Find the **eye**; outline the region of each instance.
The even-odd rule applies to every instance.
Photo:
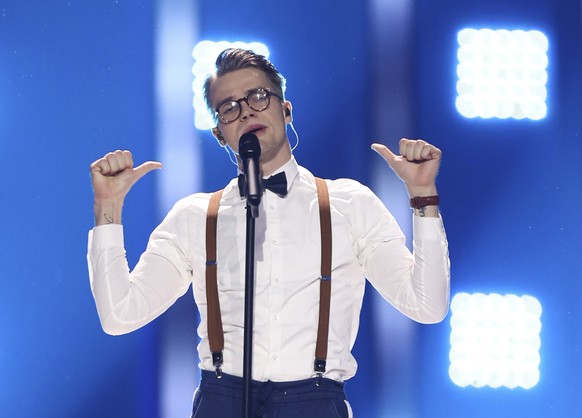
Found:
[[[255,103],[259,103],[264,101],[268,98],[268,93],[265,91],[257,91],[248,96],[248,100],[249,100]]]
[[[234,114],[237,110],[238,104],[237,102],[231,101],[232,102],[227,102],[221,105],[219,109],[219,114],[223,116],[226,116]]]

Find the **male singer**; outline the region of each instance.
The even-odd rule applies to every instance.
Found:
[[[222,146],[232,148],[239,160],[239,173],[244,175],[238,151],[241,136],[254,133],[260,146],[260,171],[264,180],[278,175],[274,190],[265,184],[256,219],[254,321],[252,375],[252,406],[256,417],[305,418],[352,417],[342,383],[356,374],[356,361],[350,352],[357,334],[365,282],[367,278],[382,296],[403,314],[421,323],[437,323],[447,315],[449,296],[449,265],[447,240],[438,208],[436,181],[442,151],[422,140],[401,139],[398,157],[381,144],[371,145],[405,183],[413,209],[414,253],[406,248],[403,233],[381,201],[366,187],[351,179],[326,180],[331,210],[331,239],[324,238],[320,228],[324,221],[319,212],[318,183],[293,157],[285,127],[292,122],[292,104],[285,99],[285,79],[265,57],[246,50],[228,48],[218,56],[216,72],[205,83],[206,100],[217,121],[212,133]],[[249,190],[243,175],[228,182],[218,202],[216,234],[206,228],[211,194],[197,193],[180,200],[152,233],[146,250],[131,273],[126,262],[121,221],[123,200],[134,183],[151,170],[162,168],[160,163],[151,161],[135,167],[130,151],[113,151],[90,165],[94,195],[95,226],[89,235],[88,259],[91,285],[103,329],[113,335],[128,333],[145,325],[167,310],[191,285],[200,314],[198,354],[200,359],[201,383],[195,394],[192,418],[240,417],[242,409],[244,277],[245,271],[246,194]],[[215,267],[221,327],[218,334],[223,340],[219,360],[209,340],[209,329],[217,329],[208,316],[209,306],[215,299],[207,292],[206,271]],[[332,283],[324,364],[315,364],[322,281]],[[322,275],[322,242],[332,242],[331,275]],[[207,257],[207,238],[216,241],[216,257]]]

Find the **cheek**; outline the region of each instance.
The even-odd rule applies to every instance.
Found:
[[[238,152],[238,145],[239,139],[235,137],[235,133],[230,129],[227,128],[222,130],[223,137],[226,144],[232,149],[236,152]]]

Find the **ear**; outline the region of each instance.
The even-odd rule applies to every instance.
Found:
[[[292,112],[292,106],[291,102],[287,101],[286,100],[283,104],[284,113],[285,121],[288,124],[292,122],[293,121]]]
[[[219,143],[221,147],[225,147],[227,144],[221,132],[218,127],[214,127],[213,129],[212,127],[212,133]]]

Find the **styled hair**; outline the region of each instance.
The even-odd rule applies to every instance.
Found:
[[[206,79],[203,88],[204,98],[209,111],[214,115],[215,111],[211,103],[210,91],[213,83],[220,77],[231,72],[247,68],[255,68],[265,73],[275,93],[284,98],[286,86],[286,81],[284,77],[266,57],[249,50],[237,48],[227,48],[218,55],[216,62],[216,72],[212,74]]]

